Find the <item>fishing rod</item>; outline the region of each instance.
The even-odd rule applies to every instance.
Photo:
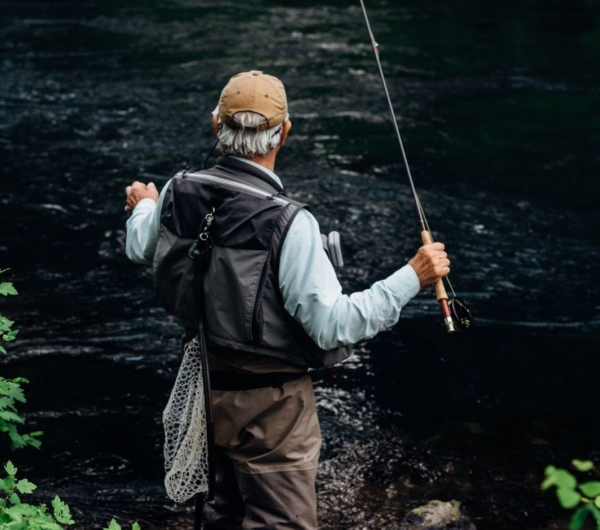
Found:
[[[384,90],[393,127],[399,144],[414,200],[417,208],[421,230],[421,237],[424,245],[433,243],[433,237],[424,211],[415,187],[407,157],[389,92],[379,54],[379,46],[372,31],[364,1],[360,0],[361,5]],[[436,298],[440,305],[445,325],[448,333],[452,333],[469,329],[472,323],[472,314],[464,302],[456,296],[450,280],[446,277],[449,286],[453,296],[450,302],[442,278],[438,279],[435,285]]]

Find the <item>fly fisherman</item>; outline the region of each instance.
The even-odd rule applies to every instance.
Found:
[[[159,193],[153,184],[134,183],[126,188],[128,212],[126,254],[134,263],[153,264],[159,301],[186,327],[184,343],[189,344],[198,333],[196,303],[201,303],[210,368],[216,471],[215,499],[204,506],[205,530],[296,529],[317,529],[315,484],[321,439],[311,380],[306,369],[335,365],[349,356],[351,344],[373,337],[383,327],[395,325],[406,303],[422,289],[449,273],[449,261],[441,242],[422,246],[408,264],[364,291],[345,296],[323,245],[318,223],[304,205],[288,198],[275,168],[276,158],[291,129],[284,85],[276,78],[255,70],[233,76],[222,92],[212,120],[222,154],[212,169],[180,172]],[[194,267],[187,254],[196,242],[210,238],[210,257],[200,279],[203,302],[194,301]]]

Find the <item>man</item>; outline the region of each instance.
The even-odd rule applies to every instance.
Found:
[[[205,506],[205,529],[288,529],[313,530],[317,528],[315,484],[321,439],[312,386],[306,368],[333,365],[350,355],[349,345],[373,336],[382,328],[397,323],[402,307],[423,288],[449,273],[450,263],[441,243],[422,246],[406,266],[364,291],[345,296],[323,246],[318,224],[305,206],[284,196],[282,182],[274,171],[276,158],[291,129],[285,91],[281,81],[256,70],[235,75],[223,90],[212,120],[222,155],[211,170],[178,173],[159,194],[154,185],[135,182],[126,188],[126,211],[133,213],[127,223],[127,257],[138,263],[153,263],[158,293],[166,308],[186,326],[188,343],[195,334],[192,261],[186,257],[190,247],[206,225],[205,215],[213,213],[210,235],[213,244],[209,264],[203,278],[204,312],[211,373],[217,473],[216,498]]]

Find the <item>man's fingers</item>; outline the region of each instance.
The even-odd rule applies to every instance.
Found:
[[[438,243],[427,244],[422,246],[417,253],[409,262],[415,271],[419,279],[420,284],[422,288],[434,283],[439,279],[449,274],[450,270],[450,262],[443,243],[437,242]]]
[[[134,181],[129,187],[130,188],[132,192],[137,192],[148,189],[147,188],[147,186],[143,183],[138,181]]]
[[[150,183],[147,185],[138,181],[134,181],[131,185],[126,187],[126,211],[131,212],[141,200],[148,198],[152,199],[154,202],[158,202],[159,193],[154,183]]]

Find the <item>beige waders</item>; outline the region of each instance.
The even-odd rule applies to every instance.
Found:
[[[311,379],[307,374],[278,388],[270,387],[239,391],[212,390],[216,454],[216,498],[204,506],[205,530],[245,530],[272,529],[317,530],[315,482],[321,443],[321,437]],[[264,373],[264,369],[256,370]]]

